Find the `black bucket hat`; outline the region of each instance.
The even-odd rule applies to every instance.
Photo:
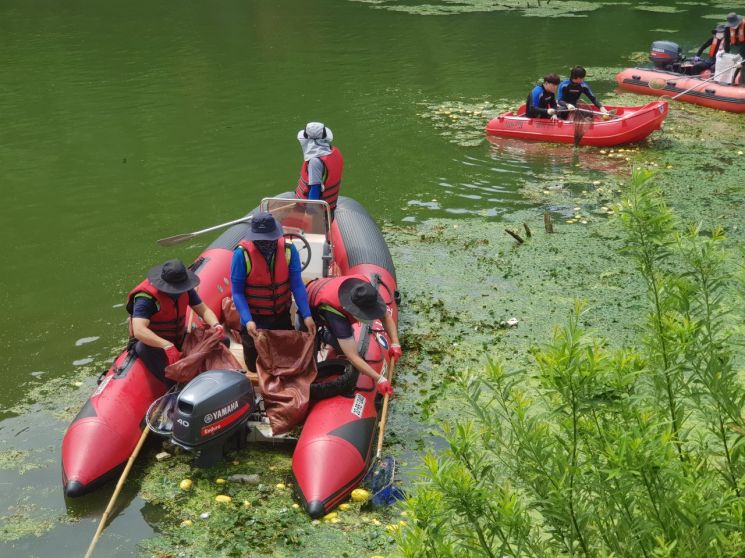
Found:
[[[148,280],[160,291],[169,294],[181,294],[199,285],[200,281],[199,277],[193,272],[187,269],[182,261],[177,259],[173,259],[155,267],[151,268],[148,274]]]
[[[251,221],[251,230],[244,236],[248,240],[276,240],[284,234],[282,228],[270,212],[258,212],[253,217]]]
[[[357,319],[361,321],[366,322],[381,318],[386,314],[386,305],[376,288],[368,282],[357,278],[350,278],[343,282],[339,289],[339,298],[342,308],[348,312]]]
[[[713,29],[712,30],[712,34],[720,33],[724,33],[727,29],[727,26],[724,24],[719,24]]]

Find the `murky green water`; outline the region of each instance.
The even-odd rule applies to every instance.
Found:
[[[68,2],[4,0],[0,5],[0,192],[0,234],[4,251],[0,295],[6,315],[0,326],[0,367],[5,385],[0,397],[0,555],[81,555],[109,493],[66,509],[59,485],[59,444],[65,427],[89,392],[95,377],[122,345],[125,336],[123,298],[149,267],[173,255],[192,260],[209,238],[175,249],[158,248],[155,239],[237,218],[256,205],[259,198],[292,188],[301,159],[295,133],[308,120],[321,119],[331,127],[347,162],[343,192],[363,202],[375,217],[399,224],[421,222],[431,217],[493,218],[537,204],[530,192],[570,169],[584,185],[625,169],[594,151],[516,143],[492,145],[483,140],[481,129],[490,115],[521,103],[537,77],[581,62],[589,68],[592,86],[601,96],[613,90],[612,69],[623,67],[656,38],[676,40],[686,49],[697,47],[707,37],[714,18],[743,3],[700,2],[648,3],[643,11],[622,3],[601,3],[575,17],[547,18],[544,10],[495,10],[497,3],[521,6],[527,2],[360,2],[344,0],[256,2],[133,2],[115,5],[80,0]],[[100,546],[101,555],[133,555],[136,541],[151,535],[152,515],[132,491]],[[551,2],[563,9],[587,9],[586,2]]]

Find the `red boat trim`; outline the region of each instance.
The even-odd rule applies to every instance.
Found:
[[[686,95],[725,102],[733,104],[745,104],[745,98],[738,98],[718,95],[706,92],[704,87],[704,91],[696,90],[689,91]],[[622,83],[639,86],[646,87],[654,91],[667,91],[675,94],[683,92],[687,90],[679,87],[669,85],[669,81],[664,88],[656,89],[649,86],[649,82],[639,79],[631,79],[625,78]],[[717,83],[712,83],[710,87],[716,87]]]

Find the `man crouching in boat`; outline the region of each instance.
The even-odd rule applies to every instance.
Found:
[[[544,76],[542,84],[536,85],[528,96],[526,103],[526,111],[525,115],[530,118],[546,118],[557,119],[557,104],[555,96],[560,82],[560,76],[554,73]]]
[[[298,132],[297,137],[303,151],[303,162],[301,166],[300,176],[296,190],[296,197],[302,199],[317,200],[321,199],[329,204],[332,218],[337,204],[343,170],[343,158],[340,151],[331,145],[333,138],[333,132],[322,123],[316,122],[309,122],[304,129]]]
[[[192,308],[204,322],[213,327],[221,328],[218,319],[212,310],[204,304],[194,289],[199,283],[199,279],[193,271],[187,269],[182,261],[174,259],[152,268],[148,273],[148,277],[133,289],[129,294],[126,307],[130,317],[130,337],[138,340],[133,349],[150,371],[164,383],[171,383],[165,377],[165,367],[178,361],[181,357],[180,348],[186,333],[185,318],[188,306]]]
[[[260,329],[293,330],[290,313],[291,303],[294,296],[298,311],[310,333],[315,334],[315,324],[308,305],[307,295],[301,275],[301,266],[299,254],[291,242],[286,242],[280,225],[269,212],[259,212],[253,216],[250,231],[235,249],[231,264],[231,285],[233,301],[240,315],[241,335],[245,362],[249,371],[256,372],[257,352],[253,337]]]
[[[397,360],[402,354],[395,324],[382,298],[375,287],[361,274],[335,278],[317,279],[307,285],[310,306],[319,324],[323,324],[326,336],[322,339],[334,347],[337,353],[343,353],[356,369],[374,380],[379,393],[393,395],[393,389],[389,381],[373,369],[358,353],[353,334],[352,323],[356,321],[370,324],[373,320],[381,319],[386,332],[391,340],[390,353],[391,357]]]
[[[585,67],[579,66],[575,66],[570,71],[570,78],[561,82],[558,88],[557,99],[557,103],[564,111],[562,118],[567,118],[570,112],[574,111],[579,103],[580,96],[584,94],[601,113],[608,114],[607,110],[595,96],[589,86],[584,80],[586,73]]]

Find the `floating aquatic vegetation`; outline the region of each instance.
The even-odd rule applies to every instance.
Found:
[[[481,12],[508,11],[516,11],[530,17],[587,17],[587,13],[598,9],[606,5],[626,4],[622,2],[595,2],[572,0],[558,0],[543,3],[539,1],[534,4],[523,0],[440,0],[440,2],[415,3],[411,4],[403,3],[399,0],[351,0],[368,4],[375,8],[401,12],[417,15],[450,15]]]
[[[633,9],[643,11],[659,13],[679,13],[687,11],[673,6],[659,5],[649,5],[642,4],[638,5],[634,5]]]
[[[0,516],[0,541],[11,542],[29,536],[40,536],[52,529],[60,523],[72,522],[76,519],[56,515],[49,510],[40,508],[34,504],[30,503],[27,498],[20,503],[8,509],[8,514]]]
[[[502,112],[517,108],[514,101],[501,99],[495,102],[487,101],[446,101],[437,103],[431,102],[423,102],[419,104],[425,108],[418,115],[430,121],[443,137],[452,143],[465,147],[477,146],[483,142],[485,137],[484,128],[489,120]]]
[[[651,29],[650,31],[654,32],[663,33],[678,33],[679,31],[680,30],[670,29],[662,29],[659,28],[655,29]]]
[[[620,67],[586,67],[587,74],[586,79],[588,82],[593,81],[615,81],[615,76],[624,69]]]

